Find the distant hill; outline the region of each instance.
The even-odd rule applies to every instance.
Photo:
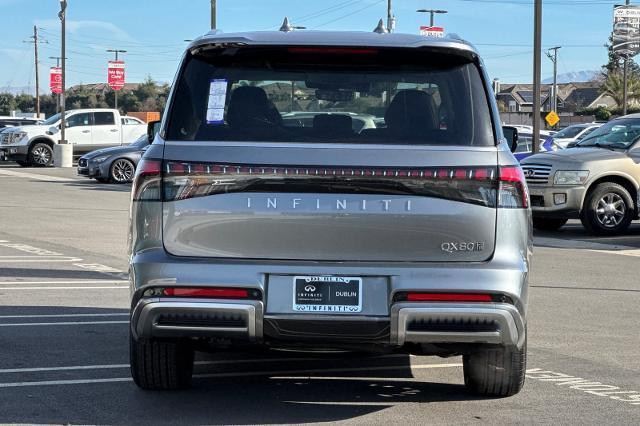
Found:
[[[573,72],[558,74],[557,81],[559,84],[566,83],[571,83],[588,82],[597,79],[600,74],[600,71],[595,71],[583,71]],[[542,81],[543,84],[553,84],[553,76]]]

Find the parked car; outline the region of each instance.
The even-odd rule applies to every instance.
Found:
[[[73,147],[74,155],[81,155],[99,148],[124,145],[131,143],[146,132],[146,124],[131,124],[123,125],[118,111],[109,109],[80,109],[67,111],[66,116],[65,138]],[[61,114],[57,114],[39,124],[11,128],[4,132],[0,141],[0,148],[7,160],[15,161],[22,166],[32,166],[41,167],[50,166],[53,161],[53,147],[59,141],[60,135]]]
[[[518,132],[533,134],[533,126],[529,125],[513,124],[505,124],[505,126],[517,128]],[[548,130],[542,129],[540,131],[540,135],[545,137],[554,135],[557,132]]]
[[[533,136],[531,133],[523,132],[518,132],[518,138],[517,147],[513,154],[520,163],[523,159],[527,158],[533,154],[533,149],[532,144]],[[539,138],[539,148],[540,152],[553,151],[557,150],[558,148],[554,143],[552,138],[549,137],[545,138]]]
[[[295,111],[282,114],[283,123],[285,126],[300,127],[313,127],[317,116],[321,114],[317,112],[302,111],[298,112]],[[331,115],[339,115],[348,116],[351,118],[352,130],[357,133],[360,133],[363,129],[376,128],[375,116],[367,114],[362,114],[339,112],[325,112],[322,114]]]
[[[0,116],[0,129],[11,127],[15,127],[19,126],[37,124],[43,120],[32,118],[15,117],[9,116]]]
[[[190,385],[195,350],[215,350],[219,347],[384,351],[446,356],[462,354],[465,385],[479,395],[513,395],[523,387],[526,359],[527,290],[532,244],[527,189],[521,169],[503,134],[489,80],[475,47],[455,37],[435,38],[395,33],[273,31],[229,34],[213,32],[192,42],[186,50],[169,98],[163,127],[138,166],[132,190],[129,269],[131,281],[130,362],[133,379],[141,389],[177,389]],[[308,94],[308,102],[319,107],[311,127],[286,123],[275,105],[290,94],[288,87],[266,91],[265,85],[284,80]],[[385,127],[353,131],[352,113],[364,105],[385,111]]]
[[[522,166],[529,186],[534,226],[539,229],[552,230],[558,229],[566,223],[568,219],[579,218],[586,229],[595,235],[614,235],[624,232],[633,220],[638,218],[638,190],[640,181],[640,114],[632,114],[613,120],[602,126],[578,143],[577,147],[534,155],[522,161]]]
[[[575,144],[586,137],[604,124],[602,123],[585,123],[583,124],[577,124],[568,126],[551,136],[554,142],[558,147],[563,149],[569,147],[570,144]]]
[[[103,183],[111,182],[116,183],[128,183],[132,181],[137,166],[143,154],[149,146],[149,139],[146,133],[130,145],[100,149],[86,154],[79,159],[77,169],[78,174],[92,178]]]

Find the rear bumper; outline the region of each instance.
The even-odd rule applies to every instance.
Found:
[[[522,347],[525,339],[525,324],[523,318],[515,307],[507,304],[492,304],[485,306],[477,304],[421,303],[400,303],[392,305],[390,318],[375,317],[303,316],[286,316],[270,315],[265,319],[263,305],[261,301],[241,302],[232,302],[221,300],[207,301],[151,298],[140,300],[133,310],[131,318],[131,331],[135,339],[156,338],[207,338],[236,340],[255,343],[261,343],[272,338],[280,340],[293,340],[299,343],[321,342],[328,345],[350,343],[356,344],[369,343],[392,346],[402,346],[408,343],[423,344],[448,344],[453,343],[476,344],[490,344]],[[347,329],[354,324],[361,330],[368,330],[374,327],[380,332],[375,336],[369,336]],[[265,320],[269,328],[278,332],[264,333]],[[299,328],[294,332],[291,323],[297,323]]]

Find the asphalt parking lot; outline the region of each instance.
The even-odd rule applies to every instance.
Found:
[[[142,392],[130,380],[128,365],[128,297],[126,244],[129,186],[106,185],[75,176],[74,169],[23,169],[6,164],[0,166],[0,409],[0,423],[157,424],[234,424],[334,422],[378,424],[468,424],[472,423],[527,424],[640,424],[640,223],[635,223],[627,235],[606,239],[590,237],[573,221],[556,233],[537,233],[530,292],[528,373],[524,391],[509,399],[476,398],[464,390],[460,358],[410,357],[402,355],[367,357],[360,355],[308,355],[280,352],[200,355],[192,390],[170,393]]]

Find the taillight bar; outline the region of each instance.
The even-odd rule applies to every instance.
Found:
[[[163,171],[168,177],[180,175],[220,175],[224,176],[243,175],[249,175],[277,177],[313,176],[324,177],[358,177],[395,178],[441,180],[493,180],[497,178],[497,172],[495,167],[460,167],[416,168],[374,168],[352,167],[283,166],[258,165],[241,165],[206,163],[166,162],[163,167]]]

